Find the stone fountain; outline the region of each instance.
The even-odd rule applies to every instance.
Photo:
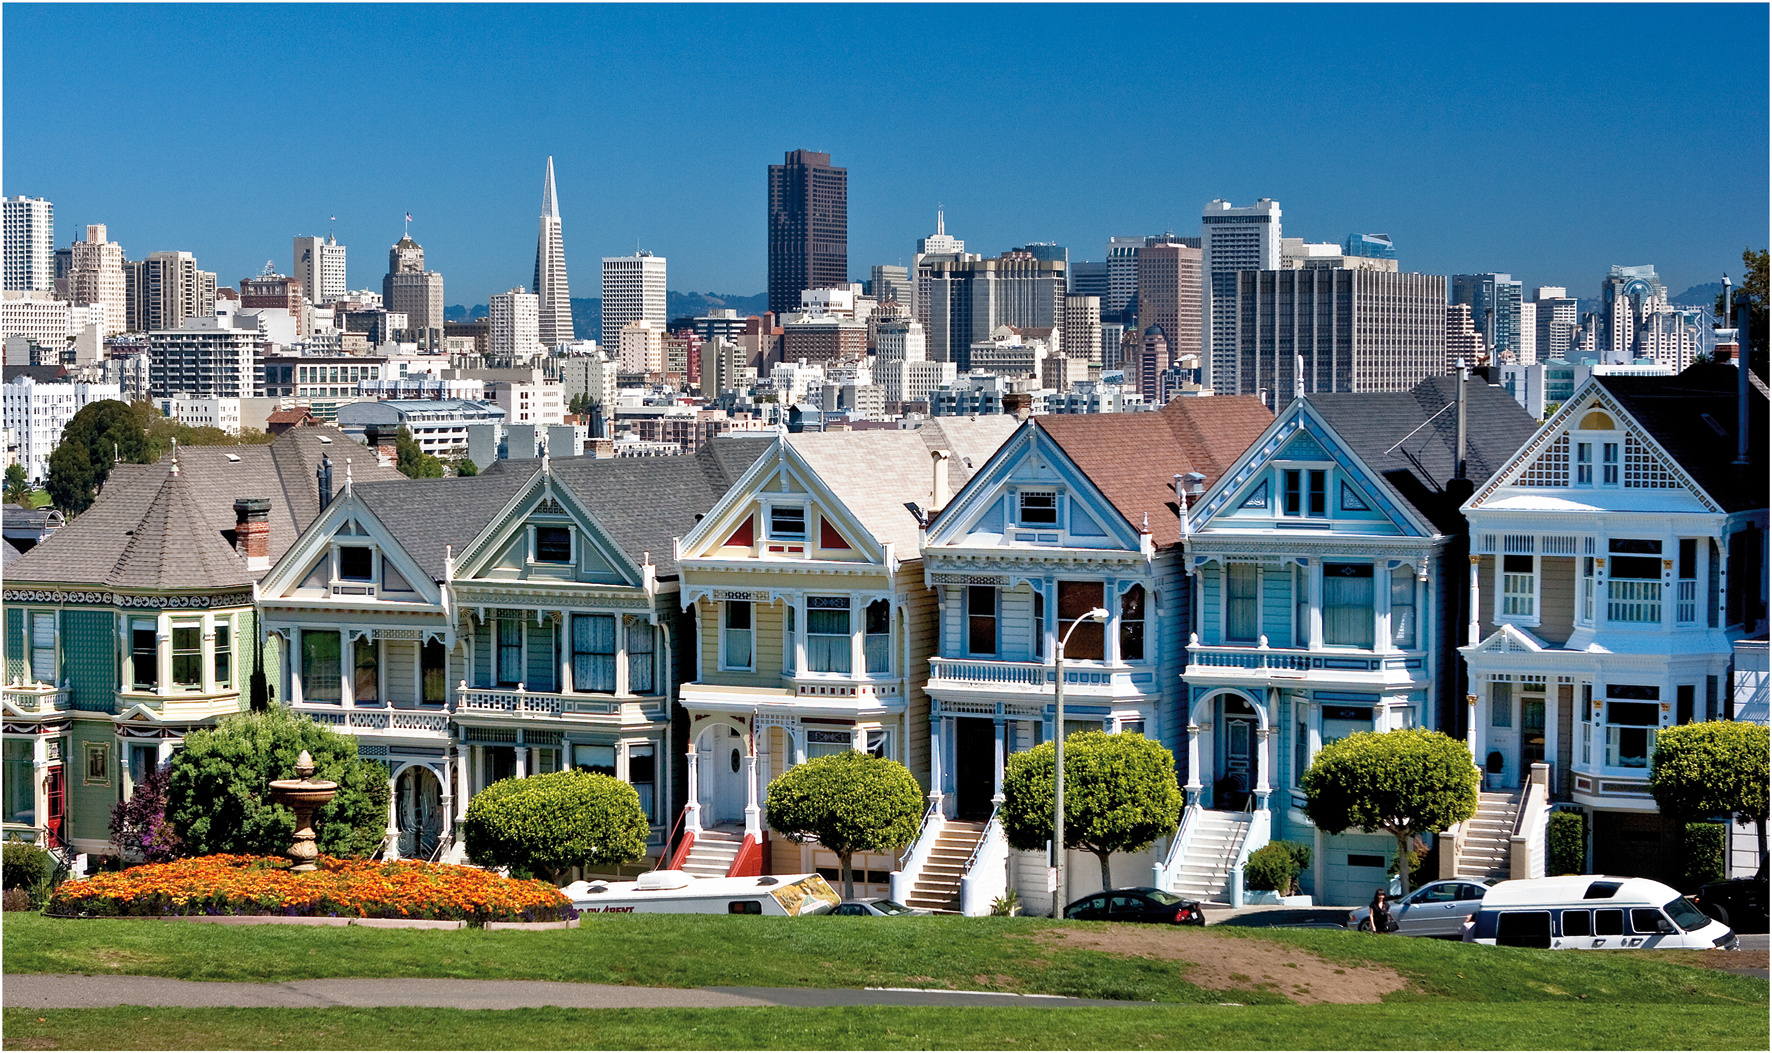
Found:
[[[273,780],[269,783],[271,791],[294,811],[296,829],[293,842],[287,851],[296,873],[315,870],[318,851],[312,820],[313,813],[336,797],[337,783],[325,780],[312,780],[316,768],[309,752],[303,749],[297,760],[295,768],[298,779]]]

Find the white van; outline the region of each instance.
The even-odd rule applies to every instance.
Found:
[[[1501,881],[1486,892],[1476,916],[1473,935],[1474,942],[1494,945],[1563,949],[1737,949],[1740,943],[1732,929],[1706,915],[1674,888],[1650,879],[1579,875],[1537,879]]]
[[[841,899],[819,874],[779,876],[699,878],[679,870],[647,871],[631,882],[576,881],[561,890],[581,913],[644,913],[651,912],[794,916],[829,913]]]

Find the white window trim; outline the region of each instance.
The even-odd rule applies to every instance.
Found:
[[[762,503],[762,536],[763,540],[790,543],[811,543],[813,514],[811,502],[803,497],[798,497],[794,500],[768,501]],[[803,518],[801,535],[796,536],[782,536],[775,533],[774,512],[779,507],[784,508],[797,507],[802,511]]]
[[[578,532],[570,522],[555,523],[551,522],[536,523],[532,521],[526,524],[526,563],[530,565],[550,567],[576,567],[580,554]],[[569,558],[565,561],[543,561],[538,558],[537,526],[566,529],[568,535],[569,545]]]
[[[1016,528],[1029,530],[1064,531],[1066,524],[1063,489],[1055,485],[1029,485],[1015,487],[1012,492],[1013,498],[1012,506],[1014,513],[1012,521]],[[1050,523],[1030,523],[1024,519],[1024,497],[1031,494],[1048,494],[1052,496],[1054,521]]]
[[[381,554],[378,546],[369,538],[344,541],[334,539],[330,547],[331,584],[334,586],[367,587],[375,591],[372,595],[378,594],[381,586],[380,559]],[[370,551],[370,575],[368,579],[346,579],[341,576],[341,551],[343,547],[366,548]]]
[[[757,645],[757,603],[752,601],[717,600],[719,633],[717,655],[721,671],[744,672],[752,672],[756,671]],[[730,603],[734,602],[747,602],[751,607],[751,626],[747,631],[751,635],[750,662],[744,665],[734,665],[729,662],[727,650],[727,616]]]
[[[1542,565],[1538,554],[1508,553],[1494,556],[1493,624],[1511,624],[1519,626],[1534,627],[1540,625],[1542,617],[1541,591],[1543,582]],[[1504,614],[1507,597],[1511,594],[1505,593],[1505,582],[1508,572],[1504,569],[1506,560],[1511,556],[1529,558],[1532,562],[1532,590],[1530,595],[1532,606],[1532,614]],[[1576,603],[1579,608],[1580,598],[1577,594]]]

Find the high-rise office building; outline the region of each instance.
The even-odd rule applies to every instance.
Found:
[[[1537,287],[1534,294],[1537,354],[1540,361],[1567,360],[1579,326],[1578,300],[1568,296],[1566,287]]]
[[[1526,365],[1534,364],[1538,361],[1537,338],[1537,306],[1535,302],[1523,300],[1519,307],[1520,316],[1519,351],[1515,364]]]
[[[441,348],[444,322],[444,286],[442,274],[426,270],[424,250],[407,233],[390,249],[388,270],[383,283],[384,308],[390,313],[405,314],[407,321],[406,337],[428,349]]]
[[[1094,296],[1104,300],[1108,292],[1108,276],[1106,261],[1074,261],[1069,264],[1070,278],[1070,290],[1072,294]]]
[[[666,327],[666,297],[667,259],[647,252],[639,252],[632,256],[602,258],[601,346],[614,356],[619,346],[621,330],[630,322],[639,321],[652,325],[662,333]]]
[[[915,317],[927,332],[930,325],[928,313],[930,285],[934,264],[945,262],[964,262],[979,259],[978,254],[967,254],[964,240],[945,234],[945,210],[938,209],[935,233],[918,240],[910,269],[914,302],[912,306]]]
[[[1681,371],[1697,353],[1697,313],[1668,304],[1666,291],[1652,265],[1614,266],[1601,286],[1601,305],[1597,320],[1596,351],[1603,364],[1625,364],[1648,358]]]
[[[1475,366],[1485,358],[1487,353],[1483,336],[1473,325],[1470,304],[1447,304],[1446,309],[1446,371],[1451,372],[1463,367]]]
[[[1159,368],[1165,368],[1187,356],[1199,357],[1201,350],[1201,281],[1202,251],[1197,245],[1189,246],[1186,239],[1166,235],[1149,238],[1139,250],[1137,261],[1138,291],[1138,324],[1147,332],[1153,324],[1161,330],[1169,358]]]
[[[0,200],[4,248],[3,254],[4,290],[53,291],[55,274],[53,204],[46,199],[18,196]]]
[[[346,247],[336,243],[334,236],[330,233],[324,238],[313,236],[299,236],[294,239],[292,277],[301,282],[308,299],[316,306],[325,306],[344,296],[347,290],[346,265]]]
[[[1053,262],[1061,262],[1069,265],[1067,248],[1055,242],[1031,242],[1025,245],[1013,247],[1008,253],[1024,254],[1038,260]]]
[[[1106,247],[1106,291],[1102,297],[1103,317],[1130,324],[1129,310],[1135,302],[1138,282],[1137,264],[1138,254],[1145,241],[1144,237],[1110,237]]]
[[[1247,270],[1270,270],[1281,266],[1281,209],[1276,201],[1264,198],[1245,208],[1217,199],[1204,206],[1201,223],[1202,275],[1202,364],[1206,384],[1219,394],[1230,394],[1246,388],[1236,375],[1239,360],[1237,326],[1238,273]]]
[[[1446,369],[1446,279],[1440,276],[1365,270],[1312,268],[1293,270],[1246,270],[1237,274],[1237,295],[1233,303],[1237,318],[1236,394],[1266,394],[1276,412],[1300,394],[1323,392],[1401,391]]]
[[[831,167],[829,154],[796,149],[785,153],[784,164],[768,166],[768,308],[779,316],[798,309],[805,289],[845,287],[848,283],[847,226],[847,169]]]
[[[1066,358],[1084,361],[1099,370],[1102,363],[1102,333],[1100,296],[1072,292],[1065,297],[1062,348]]]
[[[181,251],[156,251],[139,261],[128,261],[124,265],[126,305],[129,329],[135,333],[177,329],[188,319],[201,318],[215,314],[217,284],[215,273],[198,269],[193,254]]]
[[[85,241],[75,241],[71,246],[65,285],[66,294],[72,303],[101,303],[105,309],[104,336],[110,336],[129,331],[127,287],[122,246],[107,240],[107,227],[103,224],[87,225]]]
[[[525,360],[543,350],[539,336],[539,301],[537,296],[519,287],[490,297],[489,304],[490,352],[495,359],[510,359]]]
[[[930,360],[955,362],[962,372],[970,368],[970,348],[976,343],[987,341],[998,326],[1063,329],[1067,279],[1064,263],[1024,257],[933,263],[929,284],[929,324],[925,332]]]
[[[556,191],[553,163],[550,155],[547,164],[533,287],[539,306],[539,336],[544,347],[552,348],[559,344],[572,342],[574,338],[560,216]]]
[[[1523,297],[1523,283],[1504,273],[1456,274],[1450,280],[1448,302],[1467,304],[1471,307],[1472,323],[1483,336],[1490,361],[1498,361],[1504,354],[1513,362],[1519,362],[1521,313],[1519,308]]]
[[[287,311],[294,324],[294,330],[297,338],[306,338],[309,334],[306,312],[303,307],[306,291],[299,280],[276,274],[265,274],[240,280],[240,308],[244,311],[275,309]]]
[[[893,301],[908,309],[913,306],[914,301],[909,271],[905,266],[876,265],[871,268],[869,294],[879,303]]]

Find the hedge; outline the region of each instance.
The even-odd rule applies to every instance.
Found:
[[[1585,815],[1577,811],[1555,811],[1548,819],[1546,832],[1547,850],[1547,873],[1552,876],[1566,874],[1580,874],[1586,871]]]

